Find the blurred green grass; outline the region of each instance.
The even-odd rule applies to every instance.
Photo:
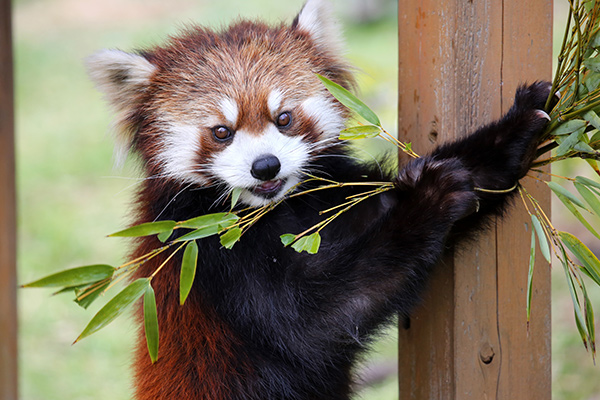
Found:
[[[156,44],[185,24],[193,22],[219,27],[239,15],[250,17],[260,16],[269,21],[290,20],[301,7],[302,1],[278,2],[271,0],[223,0],[217,3],[206,0],[146,1],[86,0],[18,0],[14,4],[19,244],[19,281],[24,282],[63,268],[99,262],[119,263],[126,251],[126,245],[118,240],[106,239],[104,235],[125,226],[129,200],[138,177],[134,163],[127,164],[123,171],[112,171],[112,141],[108,132],[110,114],[84,73],[83,58],[101,48],[114,47],[127,50]],[[126,317],[74,347],[70,345],[99,305],[85,312],[63,296],[50,297],[48,290],[19,290],[20,324],[20,376],[21,398],[27,400],[82,399],[127,399],[131,397],[129,362],[135,327]],[[375,109],[390,130],[395,128],[397,43],[394,11],[386,18],[367,23],[345,20],[349,59],[360,68],[361,97]],[[597,369],[583,348],[574,325],[570,300],[559,266],[553,273],[553,398],[567,400],[600,399],[600,382]],[[363,399],[384,400],[397,398],[397,380],[393,377],[363,392]],[[384,340],[377,344],[375,360],[394,359],[397,351],[394,329],[390,329]],[[557,226],[568,231],[571,223],[557,205],[554,213]],[[560,24],[565,17],[561,0],[557,0],[556,19]],[[600,293],[592,288],[593,304],[600,308]],[[342,16],[347,3],[340,1],[336,3]],[[556,29],[555,37],[562,37],[562,29]]]

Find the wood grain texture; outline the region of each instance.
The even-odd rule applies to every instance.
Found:
[[[0,400],[17,400],[17,327],[16,304],[16,236],[15,188],[14,133],[13,104],[12,59],[11,32],[11,5],[10,0],[0,0],[0,393]]]
[[[550,398],[550,269],[538,258],[534,283],[534,301],[529,336],[527,332],[525,308],[530,236],[530,219],[521,204],[517,204],[506,218],[475,243],[461,248],[439,268],[422,305],[412,319],[409,329],[400,328],[399,361],[400,399],[517,399]],[[421,0],[401,2],[399,8],[399,133],[401,140],[411,141],[416,152],[425,153],[440,143],[468,133],[477,127],[498,118],[511,106],[518,83],[551,78],[551,45],[552,1],[487,0],[478,2],[454,0]],[[546,209],[550,209],[548,190],[531,178],[523,182]]]

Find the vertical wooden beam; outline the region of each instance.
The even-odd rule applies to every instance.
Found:
[[[16,232],[15,177],[14,138],[12,64],[11,21],[11,0],[0,0],[0,400],[17,400],[17,329],[16,296]]]
[[[400,399],[514,399],[551,398],[550,330],[550,270],[542,261],[536,265],[532,319],[528,335],[525,314],[527,275],[531,229],[529,217],[518,203],[507,218],[473,244],[448,257],[438,270],[422,305],[411,320],[410,329],[400,328],[399,361]],[[440,143],[466,134],[474,129],[499,117],[511,106],[515,90],[519,83],[551,78],[552,24],[552,0],[484,0],[480,1],[454,0],[412,0],[399,3],[399,137],[412,143],[417,152],[424,153]],[[548,189],[530,179],[524,179],[525,185],[549,212],[550,206]]]

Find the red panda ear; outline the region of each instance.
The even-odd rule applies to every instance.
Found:
[[[294,21],[294,27],[309,34],[319,48],[328,52],[334,55],[338,55],[344,52],[344,47],[341,27],[339,23],[333,15],[332,5],[326,0],[307,0],[303,8]]]
[[[89,76],[103,94],[111,106],[115,114],[113,125],[115,132],[115,161],[117,165],[122,164],[125,159],[133,141],[135,129],[131,122],[131,118],[140,102],[140,96],[149,86],[151,77],[157,68],[141,55],[128,53],[118,50],[102,50],[86,58],[86,64]]]

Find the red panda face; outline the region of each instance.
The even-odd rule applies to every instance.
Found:
[[[352,78],[344,61],[337,57],[338,38],[327,15],[327,5],[319,0],[310,0],[291,26],[269,27],[263,23],[241,22],[220,33],[200,28],[187,31],[180,37],[172,38],[167,45],[136,55],[110,50],[97,53],[88,60],[90,74],[117,111],[116,126],[121,144],[138,152],[144,161],[148,175],[183,185],[219,186],[226,197],[233,189],[241,189],[240,200],[247,205],[258,206],[281,199],[289,190],[298,184],[317,156],[335,144],[346,117],[344,109],[325,89],[314,74],[320,73],[346,86],[352,85]]]

